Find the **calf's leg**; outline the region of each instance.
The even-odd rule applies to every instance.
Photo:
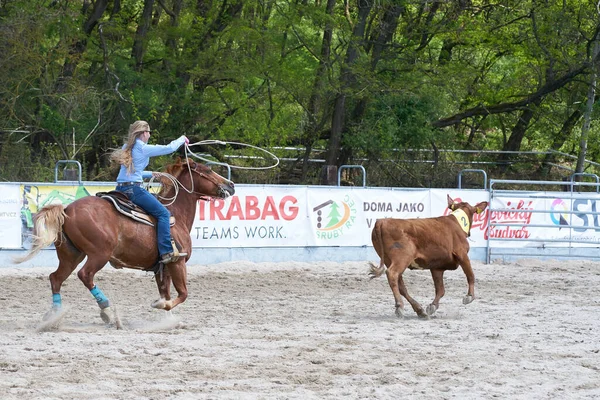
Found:
[[[427,318],[428,314],[424,310],[420,304],[408,294],[402,275],[400,275],[398,280],[399,290],[400,294],[405,297],[419,317],[423,318]]]
[[[433,301],[427,308],[427,314],[432,315],[438,310],[439,304],[440,299],[444,296],[445,292],[444,284],[443,279],[444,270],[434,269],[430,269],[433,280],[435,289],[435,297]]]
[[[466,255],[460,260],[460,264],[467,279],[468,287],[468,291],[467,295],[463,299],[463,304],[468,304],[472,302],[475,298],[474,293],[474,283],[475,279],[472,267],[469,259]]]
[[[395,312],[398,317],[403,317],[404,313],[404,306],[401,295],[399,289],[399,281],[403,272],[407,266],[398,268],[396,262],[392,262],[386,271],[386,275],[395,300]]]
[[[403,273],[411,262],[410,257],[401,256],[397,256],[392,262],[386,271],[387,279],[394,296],[396,309],[395,310],[396,315],[401,318],[404,316],[404,306],[402,298],[403,296],[410,303],[413,309],[420,317],[424,318],[428,317],[421,305],[409,295],[402,276]]]

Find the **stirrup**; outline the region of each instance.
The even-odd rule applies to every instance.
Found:
[[[171,243],[173,251],[173,253],[172,251],[173,256],[178,258],[187,256],[187,253],[184,253],[180,252],[178,247],[173,239],[171,239]]]
[[[172,253],[167,253],[165,254],[164,254],[160,261],[161,263],[166,265],[167,264],[173,263],[177,261],[182,257],[188,256],[187,255],[187,253],[180,253],[176,255]]]
[[[164,254],[161,258],[161,263],[166,264],[172,263],[178,261],[180,257],[184,257],[187,256],[187,253],[183,253],[179,252],[179,250],[173,239],[171,239],[171,243],[173,251],[169,253]]]
[[[179,260],[180,256],[179,254],[175,254],[172,252],[168,253],[167,253],[161,256],[161,258],[160,262],[163,264],[169,264],[175,262]]]

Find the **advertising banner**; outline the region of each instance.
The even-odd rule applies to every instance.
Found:
[[[365,190],[312,187],[272,187],[238,187],[235,195],[228,199],[199,203],[196,219],[192,231],[192,241],[194,246],[203,247],[270,247],[285,246],[289,247],[320,246],[370,246],[372,226],[377,218],[424,218],[431,215],[428,190],[410,191],[409,192],[373,189]]]
[[[549,229],[543,226],[549,223],[547,218],[549,214],[540,211],[546,210],[547,201],[543,198],[539,198],[522,196],[523,197],[510,197],[494,198],[492,201],[493,208],[500,210],[491,212],[489,219],[488,229],[485,234],[492,239],[501,239],[494,242],[494,247],[539,247],[541,244],[540,239],[548,238],[548,233]]]
[[[13,249],[21,248],[21,203],[19,185],[6,185],[0,184],[0,248]]]
[[[422,218],[427,217],[431,214],[428,190],[404,192],[380,189],[358,190],[314,189],[307,190],[309,207],[308,212],[310,224],[312,246],[371,246],[371,232],[375,221],[379,218]]]
[[[371,246],[371,232],[377,218],[430,218],[449,214],[447,195],[457,202],[465,201],[473,205],[490,198],[487,190],[361,188],[239,185],[235,195],[225,200],[199,201],[191,233],[193,247],[258,247]],[[600,244],[600,196],[595,193],[566,194],[562,192],[539,192],[539,196],[528,193],[492,198],[492,205],[483,212],[474,216],[469,239],[471,247],[490,247],[589,246]],[[27,247],[35,215],[40,208],[48,204],[59,203],[66,205],[79,198],[114,189],[112,185],[81,185],[23,184],[19,185],[1,185],[0,198],[0,248],[16,248]]]
[[[53,204],[60,204],[67,205],[75,200],[89,195],[93,195],[98,192],[112,190],[115,186],[77,185],[70,186],[54,185],[46,185],[24,184],[19,186],[15,185],[20,194],[20,198],[19,202],[20,208],[22,232],[22,242],[16,247],[28,247],[33,227],[33,221],[37,211],[46,205]]]
[[[197,208],[195,222],[191,230],[192,244],[198,247],[261,247],[284,246],[306,246],[309,242],[308,238],[309,234],[307,219],[306,188],[300,187],[248,187],[240,186],[236,188],[236,194],[226,200],[200,201]]]
[[[553,229],[547,229],[544,233],[544,237],[554,240],[570,240],[589,243],[591,245],[596,245],[600,243],[600,223],[599,219],[600,207],[600,201],[597,194],[575,193],[571,196],[566,197],[564,193],[560,192],[548,193],[550,196],[546,200],[545,209],[552,211],[546,215],[545,223],[557,227]],[[585,246],[585,243],[580,243],[581,246]]]

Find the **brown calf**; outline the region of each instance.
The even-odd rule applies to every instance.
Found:
[[[372,243],[381,260],[378,268],[371,262],[370,278],[380,277],[385,271],[395,299],[396,315],[402,318],[404,314],[404,307],[401,295],[405,297],[419,317],[426,318],[435,313],[439,306],[439,301],[444,294],[443,274],[445,270],[454,270],[461,266],[468,282],[468,294],[463,300],[463,305],[472,302],[474,298],[474,275],[468,255],[469,245],[467,238],[469,236],[474,214],[483,212],[489,202],[481,202],[473,206],[465,202],[456,202],[448,195],[448,208],[453,211],[450,215],[432,218],[414,219],[377,219],[372,232]],[[406,269],[430,269],[435,288],[435,298],[426,310],[408,294],[402,275]]]

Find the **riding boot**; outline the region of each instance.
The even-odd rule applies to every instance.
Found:
[[[187,253],[180,253],[178,247],[173,239],[171,239],[171,243],[173,251],[169,253],[167,253],[161,256],[161,261],[163,264],[167,264],[175,262],[181,257],[183,257],[187,256]]]

